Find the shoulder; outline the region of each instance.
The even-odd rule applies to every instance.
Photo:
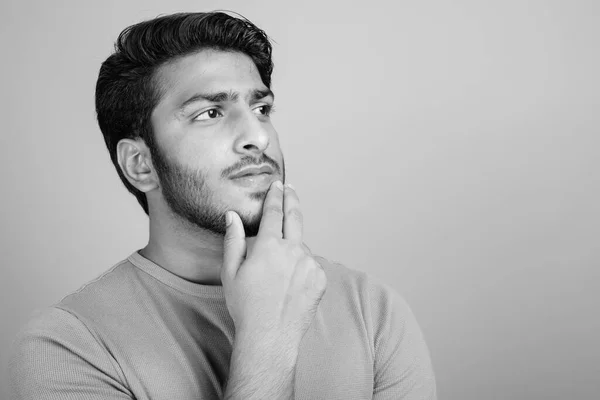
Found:
[[[349,268],[318,256],[317,261],[322,265],[328,276],[333,278],[333,285],[344,288],[346,298],[350,300],[355,315],[361,315],[373,359],[374,383],[374,398],[398,398],[402,392],[409,398],[419,398],[436,399],[436,386],[430,353],[419,325],[412,310],[403,297],[387,283],[366,273]],[[338,297],[335,301],[331,301],[328,305],[332,313],[339,313],[342,308]]]
[[[140,292],[139,286],[143,285],[143,278],[140,279],[143,272],[134,266],[130,260],[127,258],[115,264],[110,268],[95,278],[87,282],[77,289],[63,297],[58,303],[54,304],[55,308],[64,310],[76,316],[84,321],[89,317],[97,317],[117,310],[130,303],[131,297]]]
[[[80,335],[79,331],[86,330],[85,324],[81,321],[79,313],[80,309],[102,307],[103,298],[113,298],[115,290],[122,286],[132,272],[129,267],[129,263],[126,259],[116,264],[101,274],[65,296],[59,301],[51,306],[34,312],[18,334],[18,340],[29,340],[34,337],[48,336],[54,338],[59,338],[66,335]]]
[[[25,398],[37,398],[41,393],[53,398],[59,398],[61,386],[64,382],[70,382],[77,378],[84,378],[77,368],[92,368],[95,373],[104,375],[107,379],[111,379],[116,387],[120,385],[121,377],[115,367],[115,363],[97,339],[77,317],[65,310],[55,307],[49,307],[39,312],[20,330],[12,344],[8,365],[9,375],[9,388],[14,397]],[[88,376],[86,382],[91,383]]]
[[[117,263],[101,274],[65,296],[53,305],[33,314],[18,335],[18,346],[25,348],[36,348],[42,346],[62,346],[66,348],[71,348],[81,346],[83,342],[88,347],[103,343],[101,336],[102,331],[107,327],[122,322],[124,315],[133,306],[130,297],[142,291],[136,286],[143,285],[140,279],[135,276],[141,272],[126,259]]]
[[[346,266],[339,262],[320,256],[313,256],[325,270],[328,280],[327,291],[330,291],[330,299],[338,308],[342,302],[348,302],[351,308],[359,311],[364,321],[365,327],[373,343],[377,343],[384,332],[403,327],[407,321],[411,325],[414,320],[414,315],[410,307],[402,295],[386,282],[363,271]]]
[[[94,333],[73,314],[57,307],[50,307],[39,313],[29,321],[16,337],[12,344],[8,365],[8,390],[11,398],[33,399],[38,398],[58,399],[65,397],[65,390],[75,390],[85,398],[97,398],[99,393],[106,394],[106,398],[129,398],[120,395],[129,393],[124,375],[117,362]]]
[[[373,303],[378,307],[385,307],[386,303],[395,302],[399,305],[404,305],[406,304],[402,296],[393,288],[389,284],[385,283],[380,279],[369,274],[364,271],[349,267],[339,262],[317,255],[312,255],[315,259],[325,270],[328,280],[328,284],[331,283],[336,286],[340,286],[346,291],[354,292],[361,296],[364,296],[369,303]]]
[[[329,282],[338,285],[342,285],[349,289],[357,289],[361,288],[368,283],[368,277],[365,272],[352,268],[346,266],[341,263],[325,257],[313,254],[313,258],[323,267]]]
[[[52,353],[47,349],[58,348],[72,348],[76,347],[81,349],[84,342],[88,345],[95,341],[92,335],[86,327],[76,316],[69,312],[58,307],[52,306],[35,313],[25,326],[21,328],[12,345],[12,361],[19,360],[25,364],[30,361],[35,360],[39,361],[43,356]]]
[[[64,385],[85,388],[107,385],[126,392],[124,376],[116,360],[107,348],[106,342],[97,328],[107,320],[113,320],[111,313],[116,313],[123,308],[123,293],[134,291],[130,284],[136,279],[131,275],[137,273],[128,260],[123,260],[92,280],[67,295],[57,303],[34,314],[19,332],[12,344],[9,365],[10,389],[16,398],[38,398],[40,393],[52,398],[60,398]]]
[[[128,260],[123,260],[95,278],[65,296],[59,301],[51,306],[35,311],[30,317],[27,323],[21,328],[12,344],[11,351],[12,363],[16,370],[31,367],[32,365],[43,366],[47,362],[52,362],[46,357],[61,355],[69,351],[90,358],[97,356],[104,357],[105,351],[92,326],[89,322],[94,320],[96,316],[105,314],[105,309],[114,303],[114,291],[124,284]],[[107,303],[112,297],[113,300]]]
[[[80,336],[80,332],[85,330],[84,325],[71,313],[55,306],[52,306],[36,312],[25,325],[21,329],[17,335],[16,343],[35,341],[41,338],[48,340],[59,340],[64,337],[70,336],[74,333]]]

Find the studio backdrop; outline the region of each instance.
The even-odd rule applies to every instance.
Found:
[[[117,35],[126,26],[162,14],[183,11],[233,10],[245,16],[267,32],[273,41],[276,111],[272,116],[285,156],[288,180],[297,188],[305,220],[305,242],[316,254],[366,272],[392,286],[408,301],[420,324],[432,354],[440,399],[594,399],[599,394],[600,192],[600,2],[592,1],[346,1],[16,1],[0,5],[1,83],[0,188],[1,337],[2,389],[10,344],[17,332],[36,312],[56,302],[147,243],[148,220],[135,198],[126,191],[113,167],[95,119],[94,90],[100,63],[109,55]]]

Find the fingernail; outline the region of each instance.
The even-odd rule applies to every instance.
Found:
[[[226,226],[229,226],[232,222],[232,216],[230,212],[226,212]]]
[[[283,190],[283,186],[282,182],[278,180],[274,183],[275,187],[281,190]]]

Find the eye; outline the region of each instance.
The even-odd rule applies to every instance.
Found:
[[[274,106],[266,104],[264,105],[262,105],[254,109],[253,111],[259,115],[269,116],[273,111],[274,110]]]
[[[217,109],[215,108],[204,111],[193,119],[196,120],[206,120],[218,118],[220,115],[222,118],[223,114]]]

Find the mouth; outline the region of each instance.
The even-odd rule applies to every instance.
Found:
[[[273,169],[269,164],[264,164],[260,166],[254,166],[248,167],[231,176],[232,179],[242,178],[247,176],[270,175],[274,173]]]
[[[266,173],[250,174],[245,174],[230,179],[239,186],[248,187],[268,187],[274,181],[276,176],[273,173]]]
[[[237,176],[231,179],[237,179],[251,177],[255,177],[265,175],[272,175],[269,173],[266,172],[262,173],[250,173]]]

